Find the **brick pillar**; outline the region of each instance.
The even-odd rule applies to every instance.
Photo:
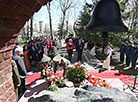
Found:
[[[12,77],[12,71],[11,60],[12,50],[13,46],[11,45],[7,45],[9,46],[2,47],[0,50],[0,102],[16,102],[16,96],[14,90],[13,82]]]
[[[14,92],[14,88],[12,78],[12,72],[11,59],[13,46],[13,42],[15,42],[15,38],[17,37],[20,30],[24,25],[26,21],[28,21],[31,16],[36,12],[37,12],[44,4],[45,6],[48,1],[52,1],[50,0],[0,0],[0,102],[15,102],[16,100],[16,96]]]

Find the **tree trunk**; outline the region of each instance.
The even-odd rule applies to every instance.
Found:
[[[52,23],[51,10],[51,5],[49,1],[47,7],[49,15],[49,19],[50,29],[51,37],[53,40],[52,28]]]
[[[29,22],[27,22],[27,41],[29,38]]]
[[[103,44],[102,45],[102,53],[104,54],[105,53],[105,49],[108,44],[108,33],[107,32],[103,32],[102,35]]]
[[[66,30],[68,34],[68,19],[66,22]]]
[[[30,28],[30,40],[32,40],[33,32],[33,16],[31,17]]]
[[[65,12],[63,12],[63,17],[61,25],[61,37],[63,35],[63,31],[65,18]]]

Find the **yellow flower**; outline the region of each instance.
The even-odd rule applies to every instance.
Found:
[[[85,75],[85,78],[88,78],[88,75]]]

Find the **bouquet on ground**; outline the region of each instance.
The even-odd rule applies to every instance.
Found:
[[[49,73],[48,77],[47,75],[47,79],[49,86],[45,89],[47,90],[54,91],[58,89],[58,87],[61,87],[64,83],[63,79],[64,81],[64,77],[62,75],[56,74],[55,75],[52,73],[53,74]]]
[[[102,78],[94,76],[95,75],[90,75],[87,71],[84,65],[80,64],[80,62],[78,62],[78,63],[71,66],[68,66],[67,71],[67,78],[68,80],[73,82],[74,83],[79,83],[84,85],[82,86],[89,86],[104,87],[112,87],[110,85],[105,82],[106,81],[102,79]]]
[[[95,75],[90,75],[90,74],[86,72],[85,79],[84,77],[83,83],[85,86],[89,86],[102,87],[112,87],[107,83],[106,82],[106,81],[99,77],[93,76]]]
[[[85,68],[84,66],[80,64],[80,62],[78,62],[78,63],[73,65],[74,66],[69,66],[67,69],[67,78],[68,80],[73,82],[74,83],[80,83],[84,80],[85,76],[86,73]]]

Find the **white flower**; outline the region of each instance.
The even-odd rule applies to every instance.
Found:
[[[51,79],[49,78],[51,77],[47,77],[47,80]]]
[[[54,74],[52,77],[52,80],[55,76]]]
[[[93,78],[95,78],[95,76],[93,75],[90,76]]]
[[[61,77],[61,80],[63,80],[63,77]]]
[[[68,65],[68,67],[73,67],[73,65]]]
[[[79,65],[82,67],[85,67],[85,65],[83,64]]]

